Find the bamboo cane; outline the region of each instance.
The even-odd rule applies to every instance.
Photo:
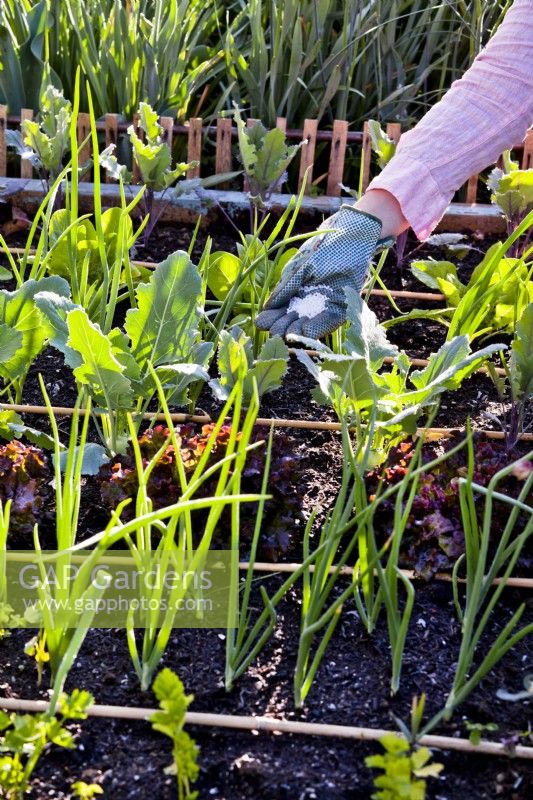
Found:
[[[260,427],[289,428],[308,430],[339,432],[343,429],[341,423],[312,420],[273,418],[257,418],[254,424]],[[454,428],[417,428],[417,436],[423,436],[428,442],[442,438],[448,438],[461,430],[460,427]],[[0,410],[13,411],[19,413],[34,415],[47,415],[49,410],[44,406],[0,403]],[[174,412],[170,414],[171,421],[179,423],[192,422],[202,424],[207,424],[215,421],[207,415],[192,415]],[[504,432],[481,429],[477,429],[476,432],[494,440],[503,440],[505,436]],[[75,409],[71,407],[52,406],[52,412],[58,416],[73,416]],[[164,421],[166,418],[164,414],[159,412],[145,412],[141,418],[148,420]],[[520,441],[528,442],[533,441],[533,433],[524,433],[519,436]],[[101,415],[108,413],[102,410],[95,410],[90,413]],[[79,409],[80,416],[86,414],[85,409]]]
[[[294,562],[290,563],[281,563],[261,562],[255,561],[253,564],[253,570],[258,572],[275,574],[278,573],[287,573],[292,574],[302,567],[301,563]],[[503,582],[507,588],[533,589],[533,578],[511,577],[506,580],[500,578],[496,578],[492,581],[492,585],[498,585]],[[425,580],[422,576],[416,574],[413,570],[401,569],[400,572],[406,577],[411,580]],[[444,572],[440,572],[433,575],[433,579],[445,582],[452,582],[452,575]],[[354,568],[345,566],[339,570],[339,575],[350,576],[354,575]],[[250,562],[239,562],[239,568],[246,571],[250,566]],[[329,568],[329,574],[334,574],[338,567],[334,565]],[[308,568],[312,573],[315,569],[315,565],[311,564]],[[459,583],[465,583],[467,579],[459,578]]]
[[[225,729],[284,733],[348,739],[362,741],[375,741],[390,733],[390,730],[334,724],[287,720],[261,716],[246,716],[196,712],[186,712],[186,724],[195,726],[225,728]],[[432,748],[495,756],[510,756],[507,746],[499,742],[482,741],[474,746],[469,740],[446,736],[434,735],[427,735],[420,738],[418,744]],[[142,707],[131,707],[94,704],[87,709],[87,716],[135,721],[146,721],[157,709]],[[50,709],[47,701],[12,698],[0,698],[0,707],[8,711],[42,713]],[[533,747],[518,745],[513,748],[512,755],[518,758],[533,760]]]

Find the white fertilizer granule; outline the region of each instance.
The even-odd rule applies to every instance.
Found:
[[[317,292],[301,297],[294,297],[290,302],[288,308],[288,313],[295,312],[300,317],[313,318],[317,316],[326,309],[326,296]]]

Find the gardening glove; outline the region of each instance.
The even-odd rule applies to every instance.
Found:
[[[339,211],[321,224],[318,230],[331,230],[307,239],[285,268],[281,279],[255,321],[256,328],[283,336],[294,334],[316,339],[333,331],[346,320],[347,305],[344,290],[348,286],[360,291],[365,281],[371,256],[377,251],[393,244],[393,238],[380,239],[382,223],[378,218],[360,211],[349,205],[342,205]]]

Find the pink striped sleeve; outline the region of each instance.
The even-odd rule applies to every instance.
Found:
[[[395,156],[369,187],[388,190],[398,201],[404,215],[420,240],[427,238],[444,213],[456,190],[470,177],[495,162],[502,151],[522,141],[529,126],[533,121],[533,0],[515,0],[499,29],[462,78],[455,82],[440,102],[435,105],[413,129],[402,136]]]

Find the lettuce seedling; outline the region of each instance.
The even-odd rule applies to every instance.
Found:
[[[41,450],[33,446],[24,444],[16,439],[0,446],[0,504],[4,507],[10,502],[10,509],[9,532],[12,537],[26,537],[31,536],[35,525],[49,495],[49,486],[50,474],[47,458]]]
[[[405,738],[391,732],[381,737],[379,741],[385,752],[382,754],[365,757],[365,764],[369,767],[380,770],[381,774],[374,778],[374,785],[377,791],[371,796],[374,800],[424,800],[426,796],[427,777],[437,777],[444,768],[442,764],[436,763],[431,763],[432,752],[426,747],[413,748]]]
[[[179,800],[195,800],[198,796],[198,792],[191,792],[191,784],[198,778],[199,772],[198,758],[199,748],[191,737],[184,729],[187,709],[193,700],[193,695],[186,695],[183,684],[177,675],[166,667],[155,678],[152,687],[160,705],[160,709],[152,714],[149,719],[154,730],[164,734],[172,740],[172,747],[173,763],[165,769],[165,774],[176,776]]]
[[[87,719],[87,707],[95,701],[90,693],[82,690],[74,689],[70,695],[62,695],[59,701],[58,714],[54,716],[47,712],[32,715],[0,712],[0,789],[5,800],[21,800],[29,789],[31,777],[42,755],[53,745],[74,750],[76,746],[73,735],[65,726],[67,722]]]
[[[270,468],[269,493],[272,497],[264,503],[265,522],[259,545],[262,557],[275,560],[288,549],[293,534],[301,519],[301,501],[299,492],[301,465],[299,457],[294,454],[289,438],[278,434],[273,441]],[[108,508],[114,510],[125,500],[135,500],[140,485],[133,450],[130,443],[126,455],[117,456],[99,470],[101,499]],[[172,444],[168,444],[161,454],[148,479],[147,490],[154,509],[163,508],[180,500],[181,490],[176,462],[176,452]],[[175,428],[181,462],[188,477],[193,474],[204,454],[215,426],[211,423],[200,428],[191,424],[181,425]],[[259,493],[265,465],[265,453],[263,448],[254,448],[248,453],[242,475],[242,490],[247,493]],[[146,430],[138,439],[144,469],[169,439],[170,431],[162,424]],[[206,469],[221,461],[226,455],[231,429],[230,425],[223,425],[211,445]],[[242,540],[245,544],[252,540],[256,514],[256,505],[249,503],[240,508],[240,531]],[[216,475],[198,490],[197,497],[208,497],[215,492],[217,479]],[[227,542],[227,518],[223,515],[219,533],[223,543]],[[131,518],[134,512],[135,503],[128,503],[121,514],[123,519]],[[260,441],[260,431],[255,440]]]

